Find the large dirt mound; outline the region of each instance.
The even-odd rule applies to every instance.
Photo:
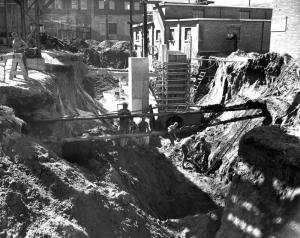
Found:
[[[277,126],[267,127],[255,128],[243,136],[240,142],[239,149],[239,155],[240,161],[237,167],[238,175],[234,179],[227,199],[221,227],[217,236],[221,238],[232,237],[299,237],[300,233],[296,227],[299,222],[299,198],[297,197],[300,180],[300,164],[299,160],[300,144],[300,140],[296,137],[287,135]]]
[[[14,120],[8,126],[1,143],[0,178],[1,201],[0,228],[2,236],[29,237],[175,237],[181,234],[201,234],[205,237],[213,237],[219,226],[220,211],[212,212],[205,214],[218,208],[207,195],[190,182],[181,174],[161,155],[156,152],[141,148],[131,149],[121,149],[109,143],[90,143],[88,147],[81,143],[67,145],[75,157],[82,148],[90,148],[89,153],[81,154],[80,165],[70,163],[60,158],[37,140],[19,133],[19,127],[15,127],[18,121]],[[200,219],[202,223],[195,227],[190,225]],[[178,218],[164,222],[157,219]],[[190,214],[199,214],[188,218],[180,219]],[[13,113],[11,116],[6,118],[14,118]]]
[[[249,100],[257,101],[265,105],[272,118],[272,123],[279,123],[290,124],[294,123],[297,116],[299,101],[298,91],[299,85],[299,78],[296,72],[299,66],[296,60],[286,56],[270,53],[264,55],[254,54],[248,54],[241,52],[236,52],[227,58],[237,62],[221,63],[217,71],[215,78],[207,84],[209,92],[200,99],[199,104],[203,105],[216,104],[234,105],[247,102]],[[262,125],[264,118],[261,118],[232,123],[226,126],[223,125],[208,129],[203,132],[212,143],[214,148],[213,152],[210,157],[210,162],[212,166],[210,173],[220,168],[220,173],[226,176],[230,171],[237,158],[238,143],[241,137],[248,131],[255,127]],[[251,110],[249,111],[220,113],[212,116],[216,121],[256,114],[260,110]]]

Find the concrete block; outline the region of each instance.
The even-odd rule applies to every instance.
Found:
[[[128,92],[129,98],[129,109],[132,111],[144,111],[148,110],[149,102],[149,62],[148,58],[136,57],[130,57],[129,60],[129,69],[128,76],[129,88]]]

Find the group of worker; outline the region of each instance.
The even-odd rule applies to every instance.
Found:
[[[192,164],[202,171],[206,171],[208,168],[208,162],[209,156],[211,152],[211,147],[210,143],[206,141],[205,137],[201,137],[198,143],[194,134],[181,140],[180,144],[180,148],[183,156],[182,161],[182,167],[186,169],[185,164],[187,162]],[[132,118],[130,110],[128,109],[128,105],[125,101],[123,104],[123,108],[118,111],[118,115],[121,116],[120,119],[119,130],[120,134],[128,134],[143,133],[146,135],[137,137],[139,138],[131,137],[140,145],[149,145],[149,135],[146,134],[150,132],[150,130],[148,122],[146,122],[145,117],[142,117],[140,122],[137,125]],[[176,135],[176,130],[179,126],[178,122],[175,122],[168,127],[168,132],[170,140],[172,145],[174,145],[174,142],[179,140]],[[128,136],[124,137],[120,139],[120,146],[122,147],[126,146],[128,141]],[[193,158],[189,158],[193,154]],[[194,147],[191,146],[194,144]]]
[[[183,156],[182,161],[182,167],[186,169],[185,164],[187,162],[192,164],[202,171],[207,171],[208,167],[208,164],[209,156],[211,152],[211,147],[210,143],[206,141],[205,137],[201,137],[199,142],[196,143],[196,139],[195,135],[192,135],[192,136],[182,139],[180,143],[180,148]],[[174,146],[174,142],[179,140],[176,135],[176,131],[179,125],[178,122],[175,122],[168,127],[169,138],[172,146],[173,144]],[[189,159],[187,158],[191,157],[191,154],[196,154],[193,158]],[[195,144],[194,148],[191,144]]]
[[[185,163],[187,162],[194,165],[198,169],[199,169],[203,172],[208,170],[209,154],[210,156],[211,150],[211,144],[202,136],[198,142],[196,141],[196,137],[197,136],[193,135],[191,136],[183,139],[180,143],[180,147],[183,155],[182,162],[182,167],[186,169]],[[194,156],[191,155],[194,154]]]
[[[125,116],[120,118],[119,130],[120,134],[130,134],[141,133],[145,133],[145,134],[150,132],[150,130],[148,122],[146,122],[145,117],[142,117],[140,122],[137,125],[135,122],[131,117],[131,113],[126,102],[123,103],[123,108],[118,111],[118,115],[121,116]],[[138,137],[139,138],[131,137],[140,145],[148,145],[150,140],[148,135],[144,135],[146,136]],[[120,139],[120,143],[121,147],[123,147],[127,145],[128,139],[129,138],[125,137]]]

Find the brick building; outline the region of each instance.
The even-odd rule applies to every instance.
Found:
[[[129,20],[130,0],[55,0],[53,4],[46,11],[41,18],[41,22],[44,23],[45,29],[47,31],[62,38],[70,38],[76,36],[85,39],[91,39],[102,40],[106,39],[106,34],[108,33],[108,39],[129,40]],[[142,8],[139,0],[134,0],[133,7],[133,21],[138,22],[142,21]]]
[[[4,45],[7,44],[7,35],[9,32],[16,31],[20,32],[21,26],[21,20],[19,12],[19,6],[12,0],[7,0],[7,17],[5,16],[4,1],[5,0],[0,0],[0,45]]]
[[[295,57],[300,57],[300,13],[299,15],[300,9],[300,0],[287,0],[283,1],[275,0],[273,5],[274,9],[274,15],[272,23],[271,46],[271,51],[283,53],[288,53]]]
[[[249,52],[269,52],[270,43],[272,9],[266,8],[240,7],[230,7],[209,5],[189,4],[167,3],[167,2],[153,8],[153,21],[148,23],[149,39],[149,44],[153,54],[158,50],[161,44],[166,44],[169,50],[174,51],[180,51],[184,53],[191,54],[191,57],[208,54],[228,54],[234,50],[234,45],[233,41],[227,39],[229,33],[234,33],[237,37],[238,41],[237,48]],[[137,50],[142,49],[142,24],[134,25],[134,43]]]
[[[55,0],[47,9],[43,11],[40,18],[40,22],[45,31],[60,38],[70,38],[77,37],[87,39],[103,40],[107,38],[111,39],[126,40],[130,40],[129,31],[129,24],[130,2],[129,0]],[[7,31],[20,31],[20,7],[12,0],[8,0],[8,14],[7,18],[10,23]],[[133,22],[142,22],[143,11],[140,0],[133,0]],[[5,34],[4,15],[4,0],[0,0],[0,35]],[[42,7],[47,1],[45,0],[39,0]],[[23,0],[28,2],[28,6],[30,6],[34,0]],[[27,27],[27,33],[31,29],[29,24]],[[34,15],[34,9],[29,13]],[[30,18],[26,19],[30,22]]]

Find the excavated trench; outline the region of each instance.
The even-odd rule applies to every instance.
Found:
[[[114,167],[114,180],[127,192],[135,197],[139,205],[144,211],[161,220],[180,218],[195,214],[204,213],[218,209],[218,207],[207,194],[202,191],[181,174],[167,158],[154,149],[138,147],[133,148],[129,146],[126,148],[121,148],[108,142],[69,142],[62,145],[62,157],[73,163],[76,163],[88,169],[93,173],[99,174],[100,176],[106,173],[110,167]],[[95,164],[99,166],[95,170]]]

